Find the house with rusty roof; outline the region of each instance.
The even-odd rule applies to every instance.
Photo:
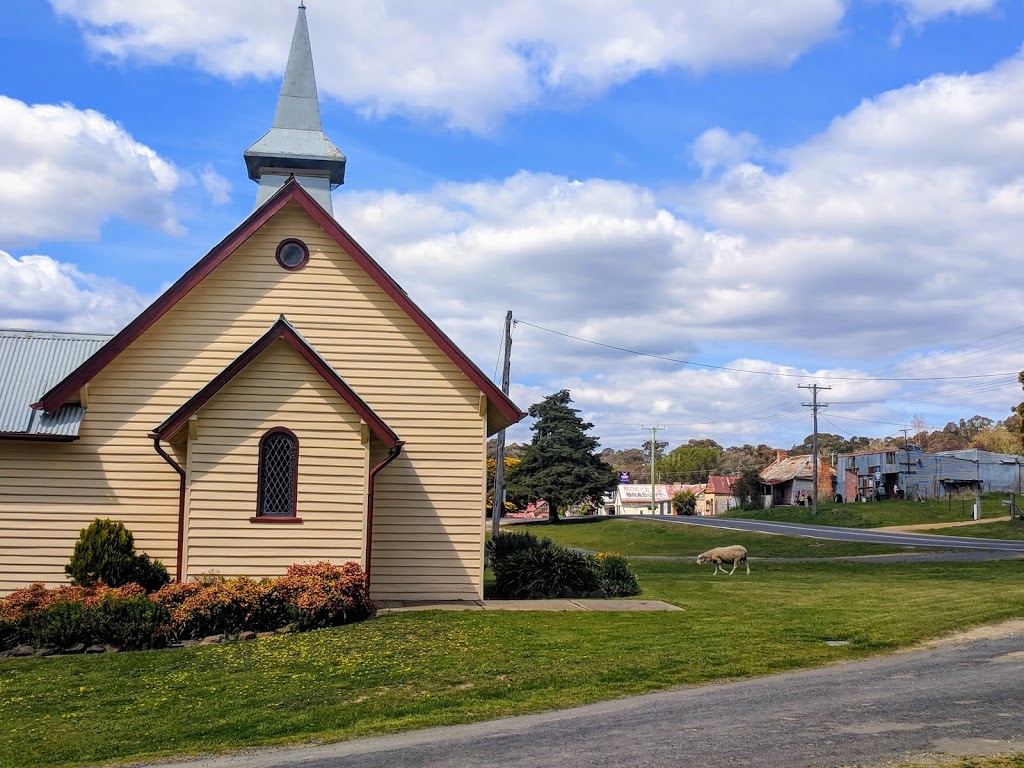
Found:
[[[162,561],[178,581],[210,573],[257,578],[282,575],[289,564],[322,560],[361,563],[376,599],[480,599],[483,591],[486,438],[525,416],[345,230],[332,213],[332,190],[343,183],[346,159],[322,131],[305,8],[301,6],[272,128],[244,154],[249,177],[258,183],[256,210],[115,336],[15,331],[0,332],[0,595],[32,582],[60,585],[78,533],[97,517],[121,520],[134,533],[137,548]]]
[[[790,506],[804,504],[809,504],[813,495],[814,481],[813,457],[809,455],[790,457],[779,451],[775,462],[760,472],[761,479],[771,488],[771,506]],[[836,473],[831,467],[830,460],[822,458],[818,463],[818,500],[832,499],[835,491]]]
[[[704,516],[719,515],[739,506],[739,501],[735,494],[734,488],[740,476],[730,476],[710,475],[697,499],[697,513]]]

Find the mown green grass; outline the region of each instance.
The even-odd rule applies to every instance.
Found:
[[[830,541],[800,537],[761,534],[640,519],[594,518],[578,520],[568,520],[558,524],[534,523],[502,527],[504,531],[526,530],[539,537],[547,537],[565,546],[601,552],[616,552],[628,556],[694,556],[713,547],[736,544],[745,546],[753,557],[834,557],[892,553],[913,550],[894,546]]]
[[[948,528],[927,529],[921,532],[929,534],[991,539],[1012,540],[1024,540],[1024,521],[1013,520],[1011,521],[1000,521],[971,526]]]
[[[320,739],[333,740],[559,708],[680,685],[760,675],[890,650],[965,626],[1024,615],[1024,585],[1017,562],[969,564],[755,564],[752,576],[712,577],[709,569],[690,562],[636,561],[644,598],[669,600],[686,610],[660,613],[548,612],[425,612],[397,614],[346,627],[222,646],[104,656],[0,660],[0,764],[9,767],[71,765]],[[824,644],[827,639],[851,639],[851,645],[835,648]]]
[[[859,528],[866,528],[963,521],[970,520],[974,501],[973,495],[921,501],[891,500],[877,502],[836,504],[829,502],[819,504],[817,515],[813,515],[809,506],[779,507],[761,510],[731,512],[724,516],[740,519],[752,519]],[[985,494],[982,499],[982,518],[1004,516],[1008,512],[1000,503],[1009,497],[1005,494]]]

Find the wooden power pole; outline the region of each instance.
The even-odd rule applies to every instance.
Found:
[[[816,516],[817,510],[819,477],[818,443],[818,422],[817,417],[819,409],[827,407],[828,403],[818,403],[817,397],[819,390],[831,390],[830,386],[813,385],[798,385],[798,388],[811,390],[812,394],[812,403],[804,403],[803,406],[812,408],[813,418],[812,446],[813,478],[812,501],[812,516]]]
[[[505,443],[505,430],[501,429],[497,435],[495,476],[492,507],[492,536],[498,535],[501,516],[504,510],[504,465]],[[504,330],[504,356],[501,391],[507,396],[509,391],[510,365],[511,346],[512,342],[511,333],[513,320],[511,309],[506,314]]]

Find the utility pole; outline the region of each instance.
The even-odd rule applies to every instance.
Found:
[[[501,516],[504,510],[504,465],[505,443],[505,430],[501,429],[497,435],[495,477],[492,507],[492,536],[496,536],[499,531]],[[510,365],[511,346],[512,342],[511,334],[513,321],[511,309],[506,314],[504,330],[504,357],[502,379],[502,391],[506,396],[509,391]]]
[[[656,500],[655,473],[655,467],[657,447],[656,438],[658,429],[664,429],[665,425],[655,425],[648,427],[643,425],[641,429],[651,429],[651,469],[650,473],[651,495],[651,509],[652,515],[657,514]]]
[[[812,408],[813,420],[812,445],[813,478],[812,501],[812,516],[816,516],[817,511],[818,491],[819,482],[818,477],[819,472],[818,451],[818,422],[817,417],[819,408],[827,408],[828,403],[818,403],[817,397],[819,390],[831,390],[830,386],[813,385],[797,385],[801,389],[809,389],[812,393],[812,403],[804,403],[803,406]]]

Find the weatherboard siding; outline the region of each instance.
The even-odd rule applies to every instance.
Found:
[[[192,575],[207,573],[258,578],[277,575],[291,563],[322,560],[363,562],[366,488],[368,467],[367,448],[361,441],[361,418],[294,348],[280,340],[269,347],[197,412],[197,439],[189,441],[189,487],[186,572]],[[299,446],[297,512],[302,524],[254,524],[249,520],[257,514],[257,482],[260,439],[268,430],[282,425],[294,432]]]
[[[482,512],[484,505],[483,417],[480,412],[480,390],[423,331],[297,204],[290,202],[93,379],[80,442],[68,445],[0,443],[0,562],[12,563],[13,539],[26,546],[25,531],[48,530],[39,540],[52,554],[45,558],[27,557],[0,574],[0,592],[36,580],[59,584],[77,532],[98,515],[123,520],[135,533],[139,548],[162,560],[172,571],[175,565],[178,476],[155,452],[147,434],[251,345],[283,314],[365,402],[407,443],[401,456],[377,476],[373,547],[373,594],[375,598],[479,598],[482,592]],[[310,249],[310,261],[301,271],[283,271],[273,256],[280,240],[292,237],[301,238]],[[202,572],[192,564],[206,562],[190,546],[188,578]],[[224,507],[241,516],[246,503],[224,499]],[[272,394],[256,386],[246,396],[265,399]],[[66,480],[55,482],[52,470],[67,472]],[[187,457],[181,450],[175,456],[183,466]],[[196,502],[196,489],[189,489],[190,504]]]

